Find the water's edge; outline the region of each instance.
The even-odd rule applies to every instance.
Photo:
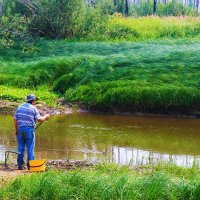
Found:
[[[94,108],[92,109],[84,105],[80,105],[69,103],[71,104],[68,104],[64,102],[62,102],[60,106],[55,110],[54,115],[66,114],[70,114],[76,112],[80,113],[85,112],[87,112],[99,114],[116,115],[133,116],[155,117],[163,117],[182,118],[200,118],[200,113],[191,113],[185,114],[174,112],[167,113],[141,112],[136,112],[138,111],[132,112],[125,112],[114,110],[116,111],[108,111],[104,110],[104,111],[97,110]],[[0,113],[13,114],[17,108],[21,103],[8,101],[6,100],[0,100]],[[54,108],[55,107],[51,107],[44,104],[37,104],[36,106],[41,114],[44,115],[51,112]]]

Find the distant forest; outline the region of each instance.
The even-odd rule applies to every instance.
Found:
[[[79,0],[79,2],[83,2],[88,6],[96,6],[100,4],[102,4],[103,5],[105,10],[111,14],[116,13],[120,13],[125,16],[144,16],[153,15],[166,16],[195,15],[199,15],[199,2],[200,0]],[[36,11],[37,4],[42,5],[40,4],[44,4],[48,5],[49,3],[54,4],[58,4],[56,3],[63,4],[67,4],[73,2],[70,0],[45,0],[41,1],[37,0],[0,0],[0,11],[2,14],[6,12],[6,9],[10,3],[11,8],[14,4],[18,4],[19,7],[21,5],[20,4],[25,6],[33,12]]]

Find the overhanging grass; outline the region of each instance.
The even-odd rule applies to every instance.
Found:
[[[162,165],[161,165],[156,168],[144,168],[142,172],[137,169],[134,171],[129,170],[128,168],[114,165],[107,164],[105,165],[99,165],[94,168],[82,170],[69,171],[65,172],[52,171],[45,173],[40,173],[24,176],[26,177],[20,177],[15,180],[0,190],[0,198],[5,199],[61,199],[132,199],[182,199],[180,200],[189,199],[199,199],[200,195],[200,178],[198,168],[191,168],[187,169],[173,166],[169,166],[167,171],[162,169],[167,167]],[[167,172],[176,168],[180,168],[171,174]],[[187,174],[193,174],[193,176],[187,176]]]
[[[136,111],[165,112],[171,110],[187,113],[192,110],[196,110],[200,109],[200,90],[196,88],[180,86],[181,85],[165,84],[150,84],[140,81],[137,82],[133,81],[114,81],[112,82],[106,82],[98,84],[96,83],[85,86],[80,86],[73,95],[70,100],[77,102],[81,102],[85,104],[94,106],[102,109],[106,109],[112,111]],[[67,94],[71,91],[69,90],[66,94]]]

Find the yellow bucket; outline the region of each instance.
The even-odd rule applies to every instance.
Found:
[[[44,159],[40,160],[31,160],[29,161],[30,169],[31,172],[45,171],[46,166],[45,163],[46,165],[46,160]]]

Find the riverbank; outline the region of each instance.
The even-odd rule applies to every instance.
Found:
[[[82,113],[92,113],[101,114],[114,115],[131,116],[135,116],[154,117],[161,117],[180,118],[200,118],[200,113],[192,113],[184,114],[175,112],[167,113],[156,113],[136,112],[121,112],[116,110],[111,112],[112,111],[101,111],[97,109],[93,109],[83,105],[70,103],[70,104],[64,103],[66,102],[61,102],[61,104],[53,113],[53,115],[59,115],[75,113],[75,112]],[[0,114],[6,113],[7,114],[14,114],[14,113],[19,105],[23,103],[24,102],[18,103],[20,102],[13,102],[6,100],[0,100]],[[38,109],[41,115],[44,115],[50,113],[54,108],[55,107],[51,107],[44,104],[39,103],[35,105]]]
[[[68,104],[64,102],[61,102],[61,103],[58,107],[53,113],[53,115],[65,114],[69,114],[75,112],[89,112],[86,107],[80,105],[74,104]],[[0,100],[0,113],[12,114],[16,111],[17,107],[23,103],[25,102],[14,102],[6,100]],[[36,106],[38,109],[41,115],[44,115],[50,113],[54,108],[54,107],[46,105],[45,103],[40,103],[40,102],[36,104]]]
[[[199,199],[200,195],[200,177],[199,168],[194,165],[190,168],[178,167],[168,163],[169,164],[158,164],[150,166],[139,166],[133,169],[129,169],[128,167],[111,164],[100,164],[92,166],[87,166],[86,168],[80,167],[74,170],[65,170],[57,171],[54,170],[43,173],[34,173],[18,177],[7,183],[0,189],[0,198],[3,199],[34,199],[58,199],[56,200],[65,199],[132,199],[187,199]]]

